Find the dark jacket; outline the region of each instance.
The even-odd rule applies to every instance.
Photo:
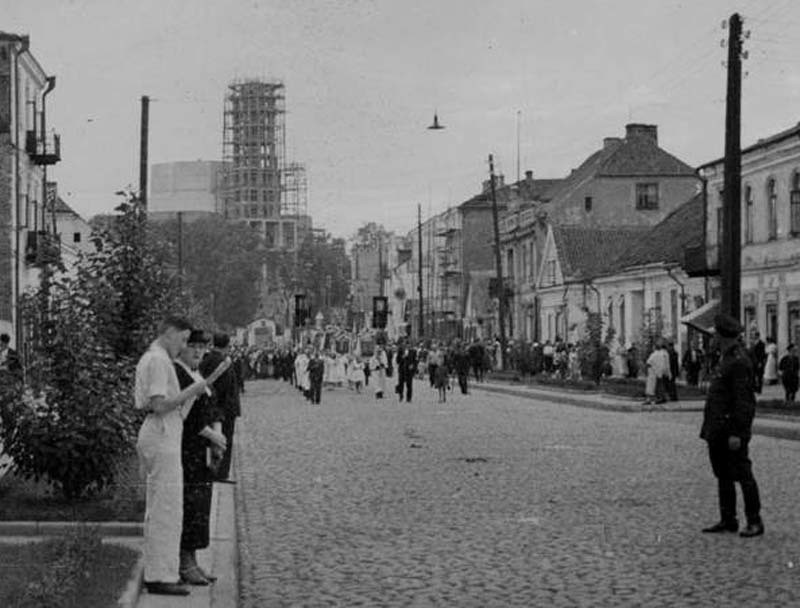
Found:
[[[230,366],[212,386],[217,406],[229,417],[237,417],[241,415],[240,396],[240,385],[234,366]],[[208,377],[225,359],[225,355],[217,350],[210,350],[203,358],[199,366],[199,371],[203,377]]]
[[[321,383],[324,378],[324,361],[318,357],[314,357],[309,360],[308,366],[309,378],[311,382],[317,383]]]
[[[402,380],[410,377],[413,378],[417,370],[417,352],[413,349],[410,348],[406,349],[399,349],[397,355],[398,379]]]
[[[733,345],[722,357],[712,376],[705,405],[700,437],[710,442],[730,436],[735,436],[745,439],[751,438],[751,427],[755,412],[755,395],[753,389],[753,367],[750,358],[740,345]]]

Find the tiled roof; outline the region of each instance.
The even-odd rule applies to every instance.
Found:
[[[592,178],[600,177],[647,176],[695,176],[695,170],[659,147],[656,141],[647,137],[635,136],[622,139],[595,152],[556,186],[550,194],[552,200],[567,197],[576,189]]]
[[[77,212],[76,212],[59,196],[55,196],[55,211],[58,213],[68,213],[73,215],[78,216]]]
[[[567,280],[589,279],[606,273],[617,258],[650,228],[633,227],[619,228],[592,228],[574,225],[561,225],[553,224],[553,233],[563,276]]]
[[[704,203],[702,193],[697,195],[676,209],[658,224],[651,228],[619,256],[609,268],[609,273],[627,268],[656,263],[671,263],[684,264],[684,248],[702,245],[704,241],[703,214]]]
[[[529,180],[523,179],[512,184],[505,184],[496,188],[496,196],[498,204],[502,209],[517,192],[523,200],[536,200],[549,201],[553,193],[564,180],[560,178],[544,178]],[[458,206],[479,207],[491,204],[491,192],[487,191],[476,195],[465,201]]]

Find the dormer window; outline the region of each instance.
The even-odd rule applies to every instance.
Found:
[[[659,192],[658,183],[638,183],[636,186],[636,210],[657,210],[659,207]]]
[[[592,208],[593,201],[591,196],[586,196],[584,201],[585,211],[587,212],[591,212]]]

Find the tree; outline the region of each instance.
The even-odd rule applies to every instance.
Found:
[[[253,319],[258,309],[263,266],[267,260],[263,238],[247,224],[228,222],[216,215],[184,224],[181,228],[182,232],[183,288],[191,293],[195,302],[204,302],[214,326],[228,328],[245,325]],[[173,220],[153,227],[168,247],[166,254],[177,274],[178,223]]]

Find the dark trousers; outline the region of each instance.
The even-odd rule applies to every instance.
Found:
[[[398,383],[396,387],[396,391],[400,400],[402,401],[405,393],[405,399],[407,402],[411,402],[413,389],[413,375],[409,374],[398,377]]]
[[[763,383],[764,365],[756,365],[754,371],[754,391],[759,394],[761,394],[763,387]]]
[[[664,380],[666,391],[671,401],[678,401],[677,386],[675,378],[667,378],[666,376]]]
[[[310,397],[311,403],[319,404],[321,400],[322,381],[311,381]]]
[[[468,394],[468,371],[459,371],[458,374],[458,381],[460,388],[462,394]]]
[[[758,487],[752,472],[752,465],[748,453],[748,440],[742,440],[742,444],[738,450],[730,450],[728,446],[728,438],[727,436],[709,442],[709,455],[713,472],[718,481],[718,492],[721,521],[730,522],[736,520],[736,495],[735,482],[739,482],[742,490],[746,520],[750,524],[761,524],[760,511],[761,506]]]
[[[217,478],[221,479],[229,479],[232,456],[233,437],[234,433],[236,416],[227,415],[222,422],[222,432],[227,441],[227,446],[224,454],[219,466]]]
[[[435,386],[435,378],[438,366],[439,365],[433,364],[428,364],[428,375],[431,388]]]

